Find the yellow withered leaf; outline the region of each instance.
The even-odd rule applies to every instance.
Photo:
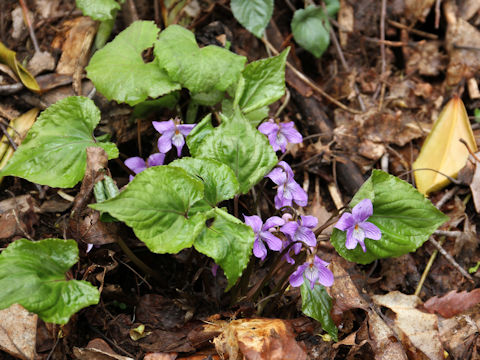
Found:
[[[9,49],[0,41],[0,62],[6,65],[11,68],[25,86],[29,89],[37,93],[41,91],[40,87],[36,80],[30,73],[27,69],[26,69],[17,61],[15,52]]]
[[[426,195],[432,192],[440,189],[447,185],[450,181],[445,175],[455,178],[460,170],[465,165],[469,155],[467,148],[459,139],[463,139],[473,151],[477,151],[475,139],[470,124],[466,110],[462,101],[458,96],[454,96],[446,105],[440,114],[422,147],[419,156],[412,166],[418,191]],[[432,169],[437,171],[427,170],[422,169]]]

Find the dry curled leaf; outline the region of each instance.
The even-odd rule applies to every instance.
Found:
[[[36,352],[35,350],[36,344],[37,322],[38,316],[27,311],[22,306],[15,304],[8,308],[0,311],[0,350],[5,351],[19,359],[30,360],[34,360],[36,357]]]
[[[449,318],[459,314],[469,309],[479,303],[480,303],[480,287],[469,292],[465,291],[457,292],[453,290],[441,297],[435,296],[425,302],[424,307],[429,313],[436,313],[445,318]]]
[[[26,87],[30,90],[36,92],[40,92],[41,90],[37,82],[33,76],[17,61],[15,52],[7,48],[4,44],[0,42],[0,63],[5,64],[10,67]]]

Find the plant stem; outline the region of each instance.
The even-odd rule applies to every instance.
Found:
[[[134,264],[145,273],[149,275],[153,278],[160,284],[165,284],[165,277],[160,275],[160,274],[151,268],[147,265],[135,255],[120,236],[117,238],[117,242],[121,249]]]

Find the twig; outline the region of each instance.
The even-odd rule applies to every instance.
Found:
[[[435,7],[435,29],[437,29],[439,28],[440,16],[440,10],[441,0],[436,0]]]
[[[471,276],[459,265],[451,255],[447,253],[439,243],[431,236],[429,238],[430,243],[450,262],[452,266],[456,268],[462,275],[470,281],[473,282],[473,280]]]
[[[434,235],[438,235],[450,237],[459,237],[464,233],[461,231],[452,231],[436,230],[435,232],[434,230]]]
[[[456,193],[459,189],[459,187],[458,186],[454,186],[454,187],[444,194],[442,198],[435,204],[436,208],[440,210],[446,202],[452,198]]]
[[[426,32],[416,29],[410,27],[404,24],[388,19],[387,22],[391,25],[398,28],[403,29],[407,31],[429,39],[435,40],[439,38],[437,35]]]
[[[387,40],[383,40],[375,38],[369,37],[364,37],[365,40],[371,42],[379,43],[380,44],[384,44],[391,47],[401,47],[408,46],[415,47],[417,44],[414,42],[393,41]]]
[[[338,54],[343,67],[345,71],[350,72],[350,69],[347,62],[346,61],[343,52],[339,43],[335,32],[331,26],[330,30],[330,34]],[[356,94],[357,98],[358,101],[362,111],[365,112],[366,110],[365,105],[362,98],[357,85],[358,84],[354,83],[354,90]]]
[[[438,254],[438,250],[434,250],[430,257],[430,258],[423,272],[420,280],[414,293],[414,295],[419,296],[420,293],[427,276],[432,266],[434,261],[436,258]],[[445,239],[443,236],[440,240],[440,244],[438,245],[442,245],[444,243]]]
[[[480,163],[480,160],[473,151],[470,147],[468,143],[462,138],[460,138],[459,141],[466,146],[467,150],[474,159],[479,163]]]
[[[41,51],[39,47],[37,39],[32,25],[30,20],[29,11],[24,1],[25,0],[19,0],[22,10],[24,16],[23,17],[26,24],[28,28],[30,37],[31,39],[36,53],[40,53]]]
[[[385,29],[386,7],[386,0],[382,0],[381,7],[380,33],[380,38],[382,42],[380,45],[381,55],[381,72],[382,84],[378,108],[379,112],[382,108],[386,89],[386,82],[384,78],[386,71],[386,50],[384,40],[385,42]]]
[[[331,96],[319,87],[314,84],[311,80],[298,70],[290,63],[287,60],[286,64],[295,74],[298,78],[308,85],[322,96],[345,111],[355,114],[362,114],[362,112],[348,107]],[[267,47],[276,55],[280,54],[270,42],[264,38],[261,39]]]

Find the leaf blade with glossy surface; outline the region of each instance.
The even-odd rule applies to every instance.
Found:
[[[11,175],[21,177],[39,184],[66,188],[74,186],[83,178],[86,166],[86,148],[92,146],[101,147],[107,152],[109,159],[117,157],[119,152],[114,144],[107,142],[98,142],[93,136],[93,131],[100,120],[100,112],[91,99],[83,97],[70,97],[59,101],[42,112],[28,133],[26,137],[7,164],[0,172],[0,176]]]
[[[185,248],[190,247],[204,226],[205,214],[199,213],[190,216],[189,211],[193,205],[204,197],[204,186],[202,182],[188,174],[185,170],[167,165],[148,168],[136,176],[120,194],[113,198],[100,203],[89,205],[94,209],[110,213],[115,218],[124,222],[133,229],[138,238],[144,242],[153,253],[176,253]]]
[[[85,307],[99,302],[99,290],[86,281],[71,280],[66,282],[65,274],[78,260],[78,250],[77,243],[73,240],[49,239],[33,242],[26,239],[19,239],[8,246],[0,256],[0,286],[2,290],[0,294],[0,308],[6,308],[15,303],[20,304],[28,310],[37,314],[45,321],[60,324],[65,324],[72,314]]]
[[[222,267],[228,280],[228,285],[227,290],[233,286],[243,271],[247,266],[252,253],[254,238],[254,234],[252,229],[236,218],[220,209],[216,208],[207,213],[207,218],[215,219],[210,226],[204,228],[201,234],[194,242],[194,247],[200,252],[214,259],[217,264]]]
[[[345,232],[336,229],[332,232],[331,241],[338,253],[347,260],[363,264],[367,264],[379,258],[396,257],[414,251],[423,244],[434,231],[449,218],[433,206],[431,202],[405,181],[379,170],[374,170],[371,177],[363,184],[350,203],[351,208],[365,198],[369,198],[373,205],[373,215],[369,217],[367,221],[373,223],[381,230],[382,236],[380,240],[365,239],[366,253],[358,246],[352,250],[346,249],[345,244],[346,237]]]
[[[334,341],[338,341],[338,330],[331,316],[332,300],[326,291],[324,286],[316,284],[312,290],[310,287],[309,280],[305,279],[304,283],[301,286],[302,308],[302,312],[306,315],[320,322],[324,330],[331,336]]]
[[[275,102],[283,96],[285,92],[285,69],[286,59],[290,48],[288,48],[278,55],[274,57],[255,61],[247,65],[242,75],[245,80],[244,90],[238,103],[244,113],[248,113]]]
[[[297,10],[294,14],[291,25],[293,35],[295,40],[298,44],[318,58],[322,56],[323,52],[328,48],[330,41],[330,37],[329,33],[330,29],[330,25],[328,19],[323,10],[320,6],[311,5],[306,8]]]
[[[126,103],[133,106],[149,98],[155,98],[180,89],[180,85],[172,81],[165,72],[158,68],[157,60],[145,64],[142,58],[142,52],[153,45],[157,37],[159,30],[152,21],[136,21],[120,33],[116,38],[94,54],[86,68],[88,77],[92,80],[98,90],[108,99]]]
[[[120,10],[120,5],[114,0],[76,0],[76,6],[80,9],[85,16],[89,16],[93,19],[102,21],[109,20],[113,19],[114,15],[114,11]]]
[[[230,5],[233,15],[240,23],[243,26],[258,38],[262,37],[265,29],[273,14],[274,0],[232,0]]]
[[[213,129],[203,138],[201,142],[190,148],[192,155],[197,158],[208,158],[216,160],[229,166],[234,172],[238,180],[240,187],[240,192],[244,194],[248,192],[250,188],[260,181],[265,175],[269,171],[274,167],[277,162],[277,157],[266,137],[261,134],[237,111],[232,118],[223,120],[221,125]]]

